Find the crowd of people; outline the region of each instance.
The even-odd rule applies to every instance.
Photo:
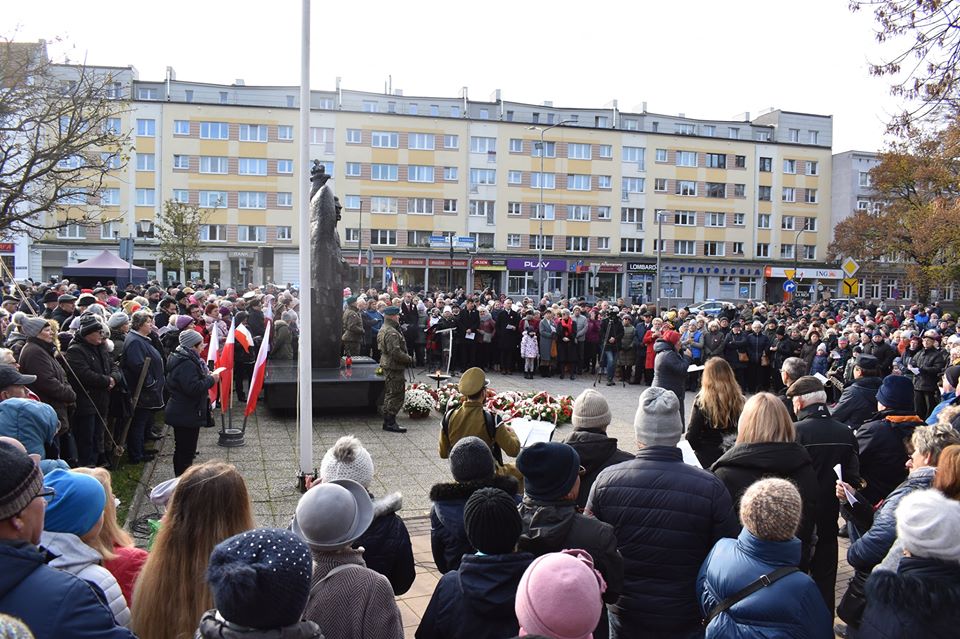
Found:
[[[952,316],[936,307],[731,304],[715,315],[606,301],[516,299],[492,294],[354,294],[344,290],[344,356],[376,355],[391,381],[405,366],[453,361],[465,402],[442,417],[437,454],[449,460],[451,479],[431,487],[431,546],[441,576],[416,632],[417,638],[605,637],[953,637],[960,612],[960,399],[960,343]],[[107,285],[87,291],[60,281],[49,285],[18,284],[2,302],[0,321],[6,339],[0,362],[0,630],[13,637],[271,637],[399,639],[404,632],[396,597],[411,589],[417,573],[400,494],[373,496],[375,460],[359,439],[345,436],[323,455],[318,479],[309,481],[286,530],[256,529],[245,479],[230,463],[194,463],[198,430],[212,422],[209,393],[220,373],[208,364],[211,339],[222,344],[232,324],[243,347],[233,389],[242,401],[257,346],[269,329],[278,359],[295,356],[297,292],[266,287],[246,292],[179,286],[119,292]],[[645,384],[634,418],[635,442],[622,443],[606,434],[613,416],[604,394],[589,388],[573,401],[573,430],[563,439],[523,447],[510,425],[485,410],[486,370],[509,375],[522,369],[526,376],[605,374],[608,383]],[[174,432],[176,483],[149,553],[118,526],[109,469],[122,445],[130,461],[145,461],[159,410]],[[850,538],[846,560],[855,572],[839,602],[835,600],[839,534]],[[387,418],[396,396],[387,395],[384,428],[403,430]],[[684,461],[680,441],[686,440],[697,462]],[[688,415],[686,391],[696,392]]]

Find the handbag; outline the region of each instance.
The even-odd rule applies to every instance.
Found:
[[[558,354],[557,344],[556,341],[552,341],[550,353],[551,353],[551,359],[556,359]]]
[[[738,354],[738,358],[739,362],[744,363],[748,363],[749,361],[749,356],[747,353],[743,352],[739,352]]]
[[[764,367],[768,367],[770,366],[770,362],[769,357],[767,353],[763,353],[761,356],[761,366]]]
[[[704,627],[708,626],[711,621],[717,616],[745,598],[786,576],[795,572],[799,572],[799,568],[795,566],[785,566],[763,575],[756,580],[732,595],[728,597],[712,608],[702,623]]]
[[[837,616],[850,626],[858,628],[862,619],[866,606],[865,587],[867,573],[860,571],[856,571],[853,577],[849,580],[848,585],[837,607]]]

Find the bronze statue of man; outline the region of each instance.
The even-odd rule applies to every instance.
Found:
[[[348,268],[342,257],[341,245],[336,226],[340,218],[340,203],[328,182],[330,176],[319,161],[315,161],[311,170],[311,189],[310,204],[311,220],[310,239],[312,250],[312,271],[309,282],[314,286],[313,305],[313,324],[311,332],[313,365],[320,368],[336,368],[340,366],[342,323],[342,296],[343,284]]]

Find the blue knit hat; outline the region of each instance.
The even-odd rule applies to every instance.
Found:
[[[914,408],[914,394],[913,384],[909,378],[901,375],[889,375],[884,378],[881,386],[877,394],[877,402],[889,409],[905,410]]]
[[[81,537],[91,530],[97,523],[102,515],[106,501],[105,488],[92,476],[60,469],[51,472],[44,477],[44,486],[54,489],[56,495],[47,503],[44,526],[44,530],[50,532],[70,533]]]
[[[524,489],[527,496],[545,501],[559,500],[570,492],[576,481],[580,466],[580,460],[577,451],[569,445],[561,442],[539,442],[522,450],[516,461],[517,469],[524,475]]]
[[[299,622],[307,603],[312,575],[312,560],[308,546],[296,535],[290,531],[277,529],[256,529],[230,537],[216,546],[211,555],[206,575],[217,609],[225,620],[238,625],[261,630],[282,628]]]

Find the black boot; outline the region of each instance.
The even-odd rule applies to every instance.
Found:
[[[408,429],[397,424],[396,419],[394,415],[384,415],[384,422],[382,428],[386,431],[398,433],[406,433]]]

